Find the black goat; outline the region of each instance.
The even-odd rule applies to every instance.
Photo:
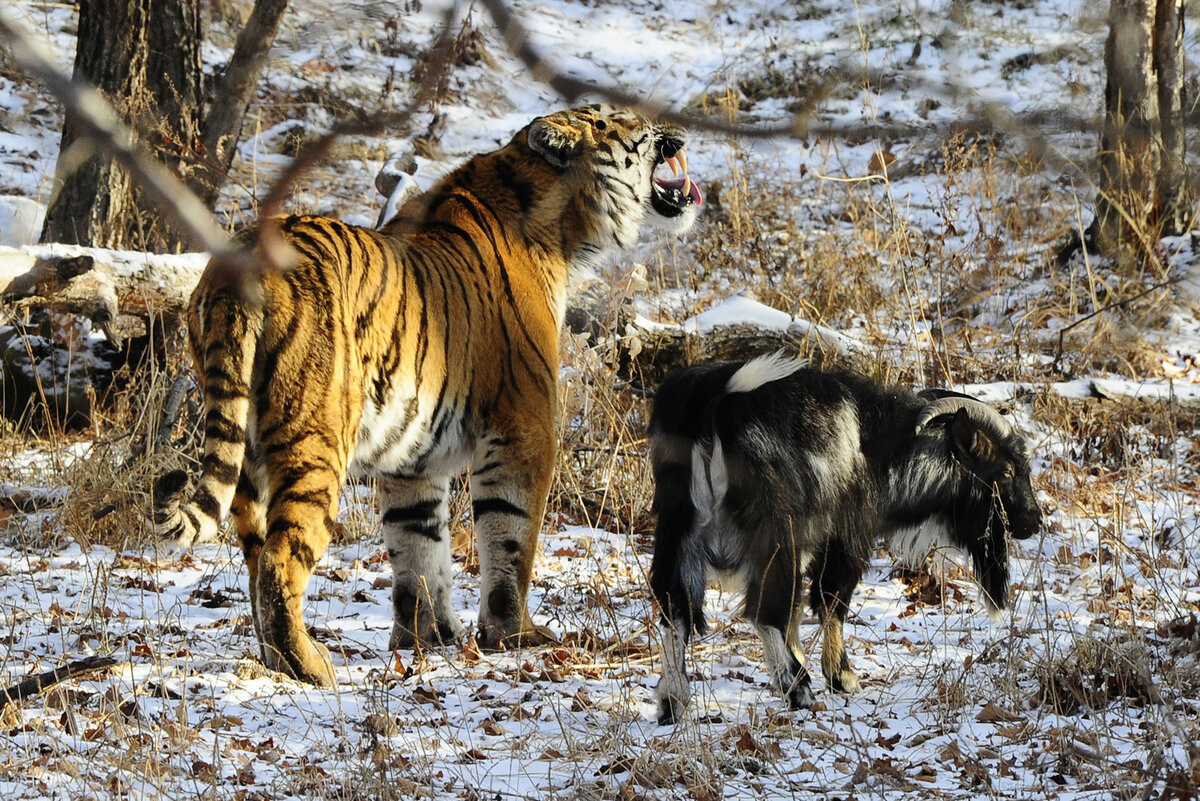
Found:
[[[831,689],[849,693],[859,686],[845,653],[842,630],[850,599],[879,536],[930,538],[968,553],[991,610],[1005,608],[1008,594],[1007,534],[1022,540],[1036,534],[1041,522],[1024,441],[993,408],[973,398],[939,390],[919,394],[883,386],[860,376],[807,369],[802,363],[778,354],[745,362],[710,364],[681,369],[669,375],[658,389],[649,428],[657,521],[650,583],[663,615],[663,676],[658,689],[660,723],[673,723],[691,697],[685,670],[686,645],[693,632],[706,632],[702,605],[709,567],[736,576],[744,585],[744,614],[757,625],[770,675],[793,709],[810,707],[815,700],[797,643],[803,575],[810,580],[810,603],[823,628],[822,670]]]

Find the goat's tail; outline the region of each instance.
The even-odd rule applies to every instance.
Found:
[[[799,360],[781,351],[776,352],[755,358],[742,365],[730,378],[726,386],[726,393],[750,392],[765,384],[788,377],[808,364],[807,360]]]
[[[694,443],[691,454],[691,470],[690,497],[700,526],[706,526],[713,520],[716,510],[723,500],[728,488],[728,473],[720,440],[714,431],[711,445],[701,442]]]
[[[711,442],[698,441],[693,445],[691,462],[692,468],[691,497],[702,525],[710,522],[725,496],[729,485],[729,473],[721,440],[718,432],[714,428],[711,432]],[[788,377],[808,363],[780,351],[750,360],[737,369],[726,382],[723,393],[712,402],[714,407],[724,395],[750,392],[766,384]]]

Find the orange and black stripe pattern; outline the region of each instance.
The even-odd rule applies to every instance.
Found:
[[[680,231],[693,221],[701,197],[688,178],[655,178],[655,167],[686,168],[683,132],[616,109],[585,106],[536,119],[498,151],[473,157],[376,231],[321,217],[293,216],[271,223],[289,251],[287,266],[264,266],[251,277],[213,263],[193,293],[188,316],[190,344],[207,411],[201,475],[192,491],[184,473],[167,474],[156,483],[153,521],[162,540],[183,545],[217,538],[220,520],[230,511],[248,564],[256,630],[268,665],[307,681],[329,685],[335,678],[327,652],[308,635],[300,613],[309,575],[330,542],[342,483],[351,471],[377,476],[384,541],[394,569],[392,648],[458,637],[463,627],[450,603],[449,484],[466,467],[470,472],[482,581],[479,623],[482,644],[494,646],[507,638],[544,639],[549,633],[529,620],[526,597],[554,459],[558,338],[569,272],[634,242],[644,221]]]

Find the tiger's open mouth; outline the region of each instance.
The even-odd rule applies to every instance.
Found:
[[[704,201],[698,186],[688,177],[687,158],[681,146],[667,140],[660,145],[660,164],[665,163],[676,178],[662,178],[655,176],[652,182],[651,206],[660,216],[668,218],[678,216],[690,206],[699,207]]]

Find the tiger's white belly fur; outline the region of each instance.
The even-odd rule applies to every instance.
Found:
[[[448,475],[458,473],[467,466],[473,452],[475,438],[468,430],[464,410],[449,397],[442,397],[440,407],[437,396],[429,397],[394,388],[382,406],[375,404],[368,394],[365,398],[350,470],[357,475],[402,474],[423,475]]]

